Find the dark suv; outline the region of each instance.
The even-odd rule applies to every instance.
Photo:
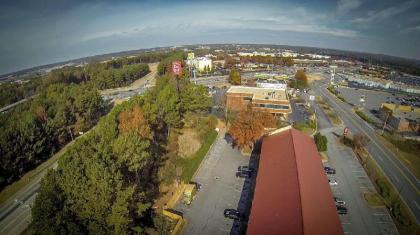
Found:
[[[336,207],[338,214],[343,215],[347,214],[347,208],[343,206],[336,206]]]
[[[335,174],[336,172],[336,170],[334,168],[330,167],[326,166],[328,167],[324,167],[324,171],[328,174]]]
[[[224,215],[227,219],[228,218],[236,220],[241,220],[243,217],[241,213],[234,209],[225,209],[224,211]]]

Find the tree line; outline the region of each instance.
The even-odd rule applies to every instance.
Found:
[[[103,117],[91,132],[77,140],[73,145],[69,147],[59,160],[58,169],[50,171],[42,181],[40,190],[32,209],[33,221],[33,229],[36,234],[55,234],[59,233],[72,234],[88,233],[97,234],[123,234],[144,233],[146,228],[155,228],[159,225],[151,207],[154,201],[159,195],[159,184],[162,179],[161,175],[167,172],[165,166],[173,154],[174,136],[174,130],[182,128],[187,120],[192,121],[191,114],[198,116],[202,113],[208,111],[212,104],[205,87],[192,84],[184,77],[177,81],[170,74],[166,73],[157,79],[156,86],[142,95],[114,107],[109,114]]]
[[[95,125],[101,116],[107,112],[108,106],[103,102],[98,90],[126,85],[150,72],[147,64],[137,64],[138,58],[148,58],[140,56],[129,59],[123,58],[101,63],[92,63],[83,67],[69,66],[53,70],[47,75],[37,79],[33,79],[26,83],[21,84],[11,83],[1,84],[2,88],[8,87],[0,92],[1,97],[10,97],[4,104],[12,103],[30,95],[36,95],[30,100],[17,106],[8,112],[0,114],[0,189],[13,182],[47,159],[59,149],[78,135],[79,132],[85,132]]]

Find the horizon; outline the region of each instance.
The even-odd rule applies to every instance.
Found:
[[[8,74],[36,67],[94,56],[128,51],[181,45],[234,44],[250,44],[283,45],[329,49],[391,56],[407,59],[420,60],[420,48],[412,46],[420,39],[420,3],[412,0],[399,2],[392,1],[337,0],[339,1],[326,0],[318,2],[302,1],[298,2],[286,1],[277,2],[273,1],[251,2],[240,4],[236,1],[225,3],[218,1],[209,2],[201,1],[155,1],[123,1],[116,3],[108,1],[94,1],[89,3],[74,1],[48,1],[29,3],[22,1],[5,3],[0,11],[1,15],[0,32],[5,43],[0,44],[0,74]]]

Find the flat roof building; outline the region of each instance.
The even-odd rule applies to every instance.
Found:
[[[262,148],[260,157],[255,189],[247,230],[247,234],[251,235],[258,234],[270,235],[274,234],[313,235],[327,235],[343,234],[343,230],[337,213],[331,190],[329,186],[317,148],[312,138],[290,127],[283,129],[277,133],[263,138]]]
[[[254,110],[266,111],[275,115],[280,116],[286,118],[291,111],[289,99],[285,89],[262,88],[256,87],[235,86],[231,86],[226,93],[226,106],[227,110],[231,110],[237,111],[245,109],[250,104]]]

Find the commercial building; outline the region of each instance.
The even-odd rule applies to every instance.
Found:
[[[209,71],[213,69],[212,61],[210,58],[204,57],[194,57],[194,53],[190,53],[188,54],[187,65],[195,68],[200,72],[206,72],[207,69]]]
[[[291,110],[289,99],[286,90],[282,89],[264,88],[253,87],[235,86],[231,86],[226,93],[227,100],[226,101],[226,107],[228,111],[237,111],[241,110],[246,109],[248,105],[251,105],[253,109],[258,110],[265,111],[286,119]]]
[[[401,105],[397,105],[389,103],[382,103],[379,111],[380,117],[383,121],[387,121],[385,123],[395,131],[400,133],[411,134],[420,134],[420,108],[416,108],[409,106]]]
[[[264,137],[261,152],[250,216],[248,222],[247,234],[252,235],[262,234],[267,235],[281,234],[306,235],[330,235],[343,234],[343,232],[333,199],[333,195],[331,191],[315,144],[312,138],[290,127],[284,128],[271,136]]]

